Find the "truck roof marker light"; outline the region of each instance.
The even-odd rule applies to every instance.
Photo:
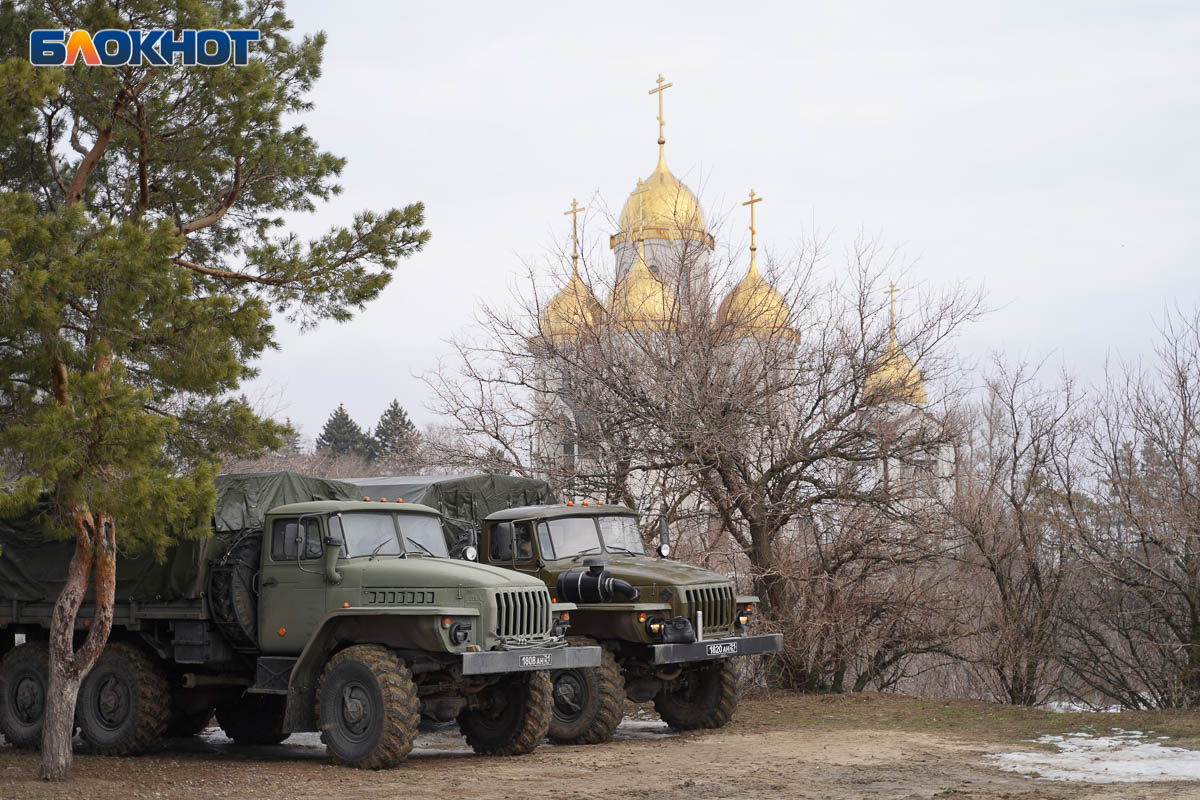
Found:
[[[397,503],[402,503],[404,502],[403,498],[398,498],[394,501]]]
[[[284,637],[286,634],[286,630],[284,627],[280,627],[277,632],[279,637]]]
[[[587,500],[583,500],[581,504],[583,506],[587,506],[589,505],[589,501]]]
[[[604,501],[599,500],[595,500],[595,505],[600,506],[604,505]]]
[[[568,507],[572,507],[574,506],[574,502],[572,500],[568,500],[566,504]]]
[[[372,499],[368,496],[364,496],[362,499],[363,501],[368,502]]]
[[[379,502],[384,503],[382,502],[387,502],[387,498],[385,497],[381,497],[380,499],[379,497]]]
[[[342,608],[349,608],[350,604],[347,602],[343,602],[342,604]]]

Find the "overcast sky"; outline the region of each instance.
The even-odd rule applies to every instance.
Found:
[[[732,3],[474,3],[318,2],[289,2],[297,33],[327,31],[324,67],[306,123],[324,148],[348,158],[341,197],[295,225],[301,233],[347,222],[355,211],[425,202],[432,239],[424,251],[399,265],[393,284],[354,321],[302,334],[281,322],[279,352],[268,355],[246,392],[266,410],[288,417],[313,438],[338,402],[368,427],[395,396],[422,426],[435,421],[418,375],[447,353],[446,339],[470,326],[479,301],[504,301],[527,261],[545,258],[568,232],[564,208],[598,193],[613,210],[654,166],[657,107],[647,92],[660,72],[675,85],[666,95],[668,159],[673,172],[697,191],[710,217],[730,212],[752,187],[767,200],[757,207],[761,245],[785,252],[817,226],[840,248],[861,229],[901,248],[913,265],[907,281],[935,287],[965,279],[985,285],[994,312],[969,330],[958,346],[978,358],[992,350],[1064,363],[1087,379],[1097,378],[1107,354],[1136,358],[1147,352],[1164,303],[1200,304],[1200,49],[1200,3],[756,3],[734,13]],[[741,237],[740,207],[730,222]],[[611,231],[593,219],[596,237]]]

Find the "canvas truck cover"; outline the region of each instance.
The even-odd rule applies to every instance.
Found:
[[[261,527],[267,510],[291,502],[327,499],[348,499],[355,496],[356,489],[348,484],[285,472],[217,476],[216,485],[218,496],[212,520],[213,535],[200,539],[184,541],[168,549],[161,563],[149,554],[117,556],[116,602],[135,600],[142,602],[163,602],[198,598],[204,589],[208,562],[222,555],[238,532]],[[0,519],[0,599],[28,602],[53,602],[61,589],[74,548],[74,540],[53,540],[44,538],[46,508],[38,508],[19,518]]]
[[[450,547],[460,542],[464,535],[491,513],[512,507],[556,503],[557,499],[549,484],[541,480],[488,473],[466,476],[394,476],[340,479],[355,485],[359,497],[402,499],[406,502],[418,502],[438,509],[444,517],[444,528]]]

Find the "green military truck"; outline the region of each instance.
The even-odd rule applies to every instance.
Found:
[[[780,634],[750,634],[757,597],[736,595],[732,580],[723,575],[668,559],[670,548],[662,525],[657,558],[646,554],[636,512],[621,505],[557,503],[545,482],[504,476],[480,475],[467,477],[417,477],[352,479],[357,487],[420,499],[438,507],[461,527],[464,518],[475,517],[466,554],[483,562],[537,578],[552,590],[555,600],[578,604],[571,616],[570,641],[576,646],[603,646],[603,661],[599,668],[563,668],[552,672],[554,708],[549,737],[559,743],[596,743],[608,740],[621,720],[623,699],[653,703],[663,720],[676,729],[717,728],[730,721],[737,703],[737,675],[732,658],[781,650]],[[512,501],[536,496],[536,504],[520,506]]]
[[[80,687],[76,724],[93,751],[114,756],[143,752],[164,735],[198,733],[213,715],[235,743],[279,743],[291,732],[319,730],[333,760],[358,768],[395,767],[411,749],[420,717],[457,721],[469,744],[479,753],[513,755],[531,752],[546,735],[552,712],[550,670],[599,666],[601,651],[566,646],[565,632],[573,605],[553,602],[544,584],[531,576],[449,559],[438,511],[426,506],[355,497],[352,485],[285,473],[220,477],[212,537],[178,544],[161,563],[149,558],[119,558],[116,609],[109,645]],[[0,521],[0,728],[15,747],[38,746],[47,687],[47,630],[72,544],[42,539],[40,521],[33,517]],[[81,636],[88,624],[86,603],[78,621]]]

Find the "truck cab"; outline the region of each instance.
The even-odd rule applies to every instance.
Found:
[[[478,551],[481,562],[535,577],[550,589],[555,599],[577,604],[570,621],[573,643],[602,645],[605,661],[598,670],[568,669],[553,672],[555,708],[550,737],[563,742],[603,741],[616,728],[610,711],[602,707],[605,696],[614,692],[639,703],[653,700],[663,719],[676,728],[719,727],[730,720],[736,703],[736,676],[731,657],[778,651],[782,646],[781,635],[750,633],[758,597],[737,595],[729,577],[670,559],[665,540],[656,556],[646,553],[636,512],[624,506],[599,503],[570,503],[511,508],[488,515],[481,523]]]

